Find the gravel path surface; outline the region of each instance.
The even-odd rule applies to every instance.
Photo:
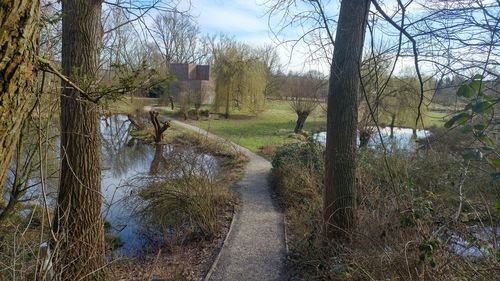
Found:
[[[241,199],[240,210],[236,213],[233,227],[226,243],[221,251],[220,257],[209,280],[247,281],[254,280],[284,280],[282,272],[283,268],[283,260],[285,256],[285,244],[283,214],[274,205],[271,197],[269,181],[271,166],[270,162],[247,149],[233,143],[235,148],[247,155],[250,160],[246,168],[245,175],[238,183]],[[228,141],[197,127],[177,121],[172,121],[176,125],[198,132],[208,137],[226,142]]]

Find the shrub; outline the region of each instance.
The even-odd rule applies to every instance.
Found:
[[[171,246],[177,246],[188,240],[212,240],[220,235],[222,226],[227,220],[234,208],[236,199],[229,186],[240,177],[243,173],[247,157],[240,152],[218,141],[211,140],[204,136],[192,133],[185,133],[174,137],[172,141],[177,145],[184,147],[193,153],[180,153],[172,152],[165,168],[147,188],[140,192],[140,196],[146,200],[146,204],[142,207],[140,212],[144,220],[144,226],[153,232],[160,230],[166,242]],[[216,166],[207,166],[205,155],[216,157]]]
[[[309,139],[305,142],[299,142],[283,145],[285,146],[280,147],[273,158],[272,162],[273,170],[281,168],[280,166],[289,161],[297,161],[306,168],[311,171],[317,173],[322,173],[324,166],[324,146],[317,142],[312,139]]]
[[[149,202],[144,211],[148,215],[144,217],[153,219],[150,223],[162,231],[167,238],[171,232],[178,232],[183,231],[187,238],[194,235],[209,240],[215,237],[219,229],[218,217],[219,211],[226,204],[231,196],[226,189],[221,189],[218,183],[205,176],[193,175],[185,175],[181,177],[167,180],[153,184],[139,194]]]
[[[273,158],[272,163],[272,172],[274,181],[274,185],[286,205],[303,204],[322,193],[322,177],[324,162],[323,152],[324,148],[318,143],[313,140],[309,140],[306,142],[299,142],[285,145],[278,149]]]
[[[498,261],[495,257],[495,235],[485,240],[477,239],[478,232],[460,221],[452,221],[460,205],[459,187],[464,197],[462,213],[469,211],[474,213],[467,217],[475,217],[477,226],[498,222],[498,211],[490,209],[498,193],[487,176],[478,169],[469,168],[465,174],[467,166],[461,157],[456,157],[445,150],[439,152],[428,150],[413,153],[394,151],[388,154],[376,149],[360,150],[357,157],[357,225],[350,244],[341,244],[326,239],[323,234],[322,202],[322,187],[323,147],[307,143],[298,143],[281,147],[273,160],[273,174],[275,184],[286,206],[287,230],[290,252],[287,258],[289,274],[301,280],[496,280],[492,270],[498,267]],[[464,237],[470,247],[482,247],[483,251],[489,251],[491,255],[480,258],[464,258],[451,250],[450,243],[454,236]],[[484,232],[492,231],[482,227]],[[483,247],[489,243],[489,250]]]

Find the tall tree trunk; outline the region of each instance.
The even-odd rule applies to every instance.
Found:
[[[359,74],[365,31],[370,0],[342,0],[337,28],[333,61],[330,73],[328,102],[326,156],[325,171],[325,186],[324,217],[326,233],[329,238],[345,238],[349,232],[355,225],[356,194],[355,179],[355,162],[357,115],[357,98],[359,94],[360,79]]]
[[[0,208],[2,204],[3,188],[7,173],[21,130],[23,121],[30,110],[35,99],[34,93],[36,84],[35,57],[38,45],[39,15],[39,8],[40,2],[36,0],[0,0],[0,24],[1,28],[0,37],[0,156]]]
[[[225,108],[225,113],[224,115],[225,119],[229,119],[230,103],[230,93],[229,91],[227,92]]]
[[[105,250],[103,220],[101,216],[102,195],[101,190],[100,150],[101,146],[98,107],[95,103],[87,101],[75,90],[63,82],[63,90],[61,96],[61,168],[58,201],[53,227],[57,238],[57,252],[54,262],[58,280],[101,280],[105,277],[102,269],[105,264]],[[101,1],[93,0],[64,0],[62,4],[62,64],[63,74],[69,77],[74,81],[93,79],[97,75],[103,34],[101,22]]]
[[[301,112],[297,113],[297,118],[296,125],[294,129],[294,133],[297,134],[301,133],[303,129],[305,122],[309,114],[308,112]]]

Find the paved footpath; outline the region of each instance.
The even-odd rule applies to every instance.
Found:
[[[226,243],[222,249],[219,260],[209,280],[245,281],[256,280],[262,281],[267,280],[284,280],[282,272],[285,253],[285,241],[284,234],[283,213],[276,208],[271,197],[269,180],[271,166],[270,162],[247,149],[233,143],[235,148],[247,155],[250,161],[247,165],[244,177],[238,183],[241,199],[240,209],[235,215],[233,227]],[[186,128],[200,133],[210,138],[227,142],[226,140],[197,127],[173,120],[174,125]]]

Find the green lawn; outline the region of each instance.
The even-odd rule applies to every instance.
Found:
[[[427,128],[434,126],[438,127],[442,127],[446,121],[449,117],[449,113],[444,112],[432,111],[422,112],[423,123],[426,129]],[[413,113],[410,114],[415,116],[402,119],[396,118],[395,126],[399,127],[403,127],[410,128],[414,127],[416,115]],[[379,116],[379,126],[388,126],[392,122],[389,114]],[[419,129],[422,125],[419,120]]]
[[[190,123],[211,132],[224,137],[255,152],[260,152],[264,147],[264,154],[272,154],[272,149],[286,143],[297,141],[297,137],[293,133],[296,120],[296,115],[291,109],[287,101],[276,101],[268,100],[266,106],[266,110],[256,116],[246,115],[235,113],[227,120],[222,117],[218,120],[213,119],[200,121],[191,120]],[[144,106],[157,103],[158,99],[147,99],[133,98],[118,102],[112,105],[113,109],[112,112],[116,112],[127,113]],[[326,118],[325,113],[322,107],[318,107],[314,113],[307,119],[304,130],[309,134],[326,130]],[[444,118],[449,114],[442,112],[429,111],[424,114],[424,123],[426,127],[436,126],[441,127],[444,123]],[[172,110],[167,106],[157,108],[164,114],[171,117],[177,113],[178,109]],[[413,119],[410,124],[400,124],[397,122],[396,126],[412,127],[414,123]]]
[[[423,120],[425,127],[431,127],[433,126],[440,127],[444,126],[444,123],[450,118],[449,116],[450,114],[445,112],[429,111],[423,114]]]
[[[193,121],[191,123],[204,129],[224,137],[253,151],[259,151],[259,148],[277,146],[289,142],[296,141],[296,139],[288,137],[292,135],[296,119],[296,115],[291,109],[288,103],[284,101],[267,101],[266,110],[255,117],[249,116],[235,115],[233,119],[226,120],[222,118],[219,120]],[[307,119],[304,130],[310,133],[325,130],[326,120],[322,109],[319,106],[316,111]]]

